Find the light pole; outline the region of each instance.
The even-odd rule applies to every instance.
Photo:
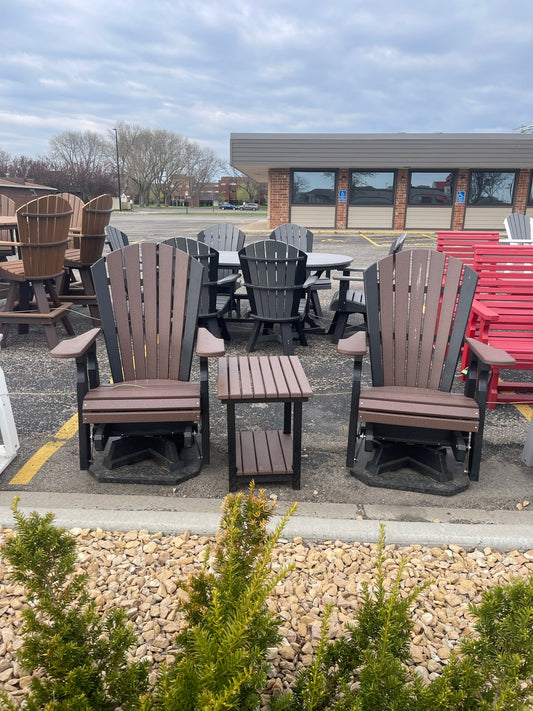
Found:
[[[122,209],[121,200],[121,192],[120,171],[119,154],[118,137],[118,133],[116,128],[112,128],[115,133],[116,155],[117,171],[118,193],[119,207],[119,211],[123,210]]]

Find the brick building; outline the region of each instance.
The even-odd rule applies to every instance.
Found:
[[[44,196],[48,194],[54,194],[58,191],[52,187],[40,185],[33,180],[29,179],[26,180],[0,177],[0,193],[14,200],[16,209],[35,198]]]
[[[258,182],[268,181],[269,229],[285,222],[295,222],[311,228],[358,229],[503,229],[503,220],[511,211],[533,215],[533,134],[296,134],[238,134],[230,136],[230,164]]]

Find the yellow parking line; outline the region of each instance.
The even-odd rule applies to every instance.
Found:
[[[523,404],[518,404],[518,403],[514,405],[518,410],[526,419],[530,421],[533,415],[533,409],[531,406]]]
[[[76,413],[61,427],[52,440],[39,449],[17,473],[8,484],[21,485],[28,484],[39,470],[53,454],[61,448],[78,430],[78,415]]]

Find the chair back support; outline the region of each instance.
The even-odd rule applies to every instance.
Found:
[[[0,194],[0,214],[5,215],[16,215],[16,206],[14,200],[3,194]]]
[[[531,217],[518,213],[512,213],[504,219],[504,224],[508,239],[512,242],[514,241],[529,242],[533,241],[532,221]]]
[[[451,390],[470,312],[478,277],[472,268],[465,265],[457,259],[432,250],[417,249],[402,251],[386,257],[368,268],[364,275],[372,381],[374,386],[391,385],[417,387],[447,391]]]
[[[308,229],[294,223],[284,223],[273,230],[270,235],[270,239],[281,241],[305,252],[313,252],[313,233]]]
[[[450,256],[456,257],[469,266],[473,266],[474,258],[474,249],[476,244],[494,245],[499,243],[500,236],[498,231],[450,231],[437,231],[437,251],[442,252]]]
[[[129,240],[126,234],[117,228],[110,225],[106,225],[104,230],[106,238],[106,240],[110,247],[110,250],[113,251],[117,249],[121,249],[129,244]]]
[[[83,209],[82,218],[80,240],[80,263],[87,265],[92,264],[101,257],[105,242],[105,228],[109,223],[113,207],[112,196],[105,194],[95,198],[84,205]]]
[[[284,242],[268,239],[253,243],[240,250],[239,257],[250,303],[251,315],[261,320],[279,322],[286,320],[296,320],[299,316],[299,306],[303,293],[303,285],[306,279],[307,254]]]
[[[26,279],[43,279],[57,277],[63,273],[65,251],[68,241],[68,234],[72,210],[70,203],[56,195],[47,195],[29,202],[17,210],[17,223],[19,236],[21,257],[23,264]]]
[[[182,251],[198,261],[204,268],[199,310],[200,315],[216,313],[218,266],[219,258],[218,251],[207,245],[194,239],[179,236],[170,238],[164,241],[164,243]]]
[[[245,238],[245,233],[241,231],[238,227],[230,223],[219,223],[208,227],[198,233],[197,237],[198,241],[202,242],[212,247],[218,251],[239,251],[244,246]]]
[[[166,379],[189,380],[197,327],[199,299],[203,275],[203,266],[183,252],[165,244],[140,242],[114,251],[97,261],[91,268],[113,381],[117,383],[127,380],[150,379]]]
[[[73,230],[81,231],[83,209],[85,204],[81,198],[71,193],[65,192],[57,194],[68,202],[69,202],[73,211],[70,223],[70,229]]]

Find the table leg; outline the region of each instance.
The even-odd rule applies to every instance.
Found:
[[[301,485],[301,457],[302,435],[302,402],[297,400],[294,404],[293,440],[293,465],[292,488],[299,490]]]
[[[283,430],[284,434],[291,434],[291,402],[284,402],[284,426]]]
[[[235,403],[227,402],[227,425],[228,447],[228,463],[229,485],[229,491],[232,492],[237,490],[237,475],[236,452],[236,434],[235,411]]]

